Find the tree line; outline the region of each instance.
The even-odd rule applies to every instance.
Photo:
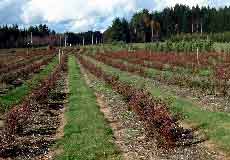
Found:
[[[62,34],[58,34],[53,30],[52,30],[45,24],[41,24],[37,26],[31,26],[26,29],[21,29],[16,25],[8,25],[0,26],[0,48],[27,47],[31,45],[35,47],[39,46],[52,45],[57,46],[64,45],[66,40],[67,44],[77,45],[81,44],[82,45],[97,44],[105,42],[110,43],[116,41],[122,41],[128,43],[158,41],[168,39],[175,41],[199,39],[205,39],[209,38],[214,41],[221,42],[230,42],[230,7],[219,8],[219,9],[207,7],[201,7],[197,6],[191,8],[185,5],[180,5],[178,4],[173,7],[164,9],[161,11],[150,12],[149,10],[145,9],[139,12],[135,13],[129,21],[123,18],[115,18],[112,25],[105,30],[103,34],[99,31],[91,31],[80,33],[69,32]],[[34,39],[31,42],[31,33]]]
[[[148,42],[165,39],[169,38],[176,35],[191,34],[212,34],[221,33],[225,32],[230,31],[230,7],[219,8],[219,9],[207,7],[201,7],[197,6],[191,8],[185,5],[180,5],[178,4],[170,8],[166,8],[161,11],[156,11],[151,13],[146,8],[140,12],[136,13],[132,16],[130,22],[123,18],[116,18],[113,22],[111,26],[104,32],[103,37],[106,42],[120,41],[127,42]]]
[[[35,26],[30,26],[26,29],[27,28],[19,28],[19,26],[15,24],[16,25],[8,25],[0,26],[0,48],[16,48],[37,47],[50,45],[53,46],[64,46],[65,44],[70,45],[80,45],[85,45],[102,43],[103,39],[103,36],[101,32],[97,31],[93,32],[94,31],[90,31],[81,33],[65,32],[67,33],[57,33],[53,30],[50,29],[46,24],[42,24]]]
[[[0,48],[17,48],[28,47],[28,45],[32,45],[31,42],[35,45],[33,46],[39,46],[46,45],[52,42],[52,44],[57,43],[58,43],[57,40],[56,33],[53,29],[52,32],[46,24],[41,24],[37,26],[31,26],[26,29],[25,28],[23,29],[19,28],[19,26],[15,24],[16,25],[8,25],[0,26]],[[31,41],[31,37],[33,37],[32,39]]]
[[[67,42],[68,44],[77,45],[83,45],[98,44],[103,43],[103,36],[101,32],[99,31],[89,31],[87,32],[77,33],[69,32],[65,33],[65,35],[67,38]]]

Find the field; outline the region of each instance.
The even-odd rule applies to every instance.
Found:
[[[189,160],[230,159],[230,107],[229,103],[230,91],[230,55],[226,49],[219,49],[229,46],[215,43],[216,51],[192,52],[188,49],[186,52],[170,50],[156,50],[148,44],[117,45],[102,45],[71,48],[63,48],[63,54],[58,54],[58,49],[48,50],[44,48],[33,49],[28,52],[24,49],[0,50],[0,159],[55,159],[59,160],[74,159],[80,160],[105,159],[113,160],[118,159],[130,160],[143,159],[185,159]]]

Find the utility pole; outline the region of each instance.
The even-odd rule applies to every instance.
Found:
[[[67,38],[65,34],[65,49],[67,45]]]
[[[203,32],[203,25],[201,21],[201,36]]]
[[[61,49],[61,44],[62,46],[61,41],[61,34],[59,38],[60,38],[59,41],[60,47]]]
[[[85,38],[83,36],[83,47],[85,44]]]
[[[154,30],[153,32],[153,27],[151,27],[151,42],[153,42],[154,32],[153,34]]]
[[[154,24],[155,24],[153,20],[151,20],[151,42],[153,42],[154,32]]]
[[[31,49],[33,45],[33,35],[31,31]]]
[[[194,26],[192,22],[192,34],[194,31]]]
[[[197,58],[196,56],[197,60],[197,65],[199,66],[200,65],[199,60],[199,48],[197,48],[197,56],[196,54]]]
[[[31,45],[33,42],[33,35],[31,31]]]
[[[61,44],[62,46],[61,41],[61,34],[60,36],[59,39],[60,37],[59,42],[60,46],[59,51],[59,65],[61,62]]]
[[[59,48],[59,52],[58,56],[59,60],[59,65],[61,62],[61,50]]]
[[[94,35],[92,33],[92,46],[94,43]]]

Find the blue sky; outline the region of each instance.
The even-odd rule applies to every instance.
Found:
[[[161,10],[166,7],[171,7],[178,3],[187,5],[191,7],[196,5],[203,6],[210,6],[221,7],[226,5],[230,7],[230,0],[164,0],[0,0],[0,24],[18,24],[21,26],[36,25],[34,24],[44,23],[48,24],[51,28],[56,30],[60,32],[68,31],[79,32],[83,32],[89,30],[99,30],[103,31],[110,25],[115,17],[121,17],[130,18],[132,14],[144,8],[148,9],[152,11]]]

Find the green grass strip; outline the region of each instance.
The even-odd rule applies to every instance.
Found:
[[[55,158],[58,160],[106,160],[104,159],[113,160],[122,159],[117,148],[113,142],[113,133],[111,128],[110,128],[103,115],[100,111],[96,101],[96,98],[94,94],[92,89],[87,86],[80,72],[79,66],[76,62],[75,56],[70,56],[68,62],[69,76],[68,74],[69,82],[69,87],[70,91],[68,108],[65,116],[67,119],[67,123],[64,129],[64,137],[57,145],[63,149],[63,153]]]
[[[52,72],[55,67],[58,63],[58,59],[56,56],[45,68],[45,69],[38,73],[33,76],[32,79],[27,81],[21,86],[9,91],[7,94],[0,97],[0,110],[2,111],[6,111],[12,106],[20,103],[26,95],[27,95],[35,88],[36,88],[39,83]]]
[[[177,96],[170,91],[166,91],[157,86],[149,79],[144,78],[140,76],[128,73],[104,64],[93,59],[88,57],[91,62],[95,63],[99,66],[105,71],[110,74],[119,76],[121,81],[128,83],[134,86],[134,87],[141,88],[145,87],[154,97],[157,97],[171,103],[170,107],[171,113],[182,113],[185,118],[184,120],[188,123],[199,125],[209,138],[218,145],[219,149],[223,150],[230,154],[230,114],[222,112],[214,112],[202,110],[199,105],[192,102],[188,99],[181,97]]]

